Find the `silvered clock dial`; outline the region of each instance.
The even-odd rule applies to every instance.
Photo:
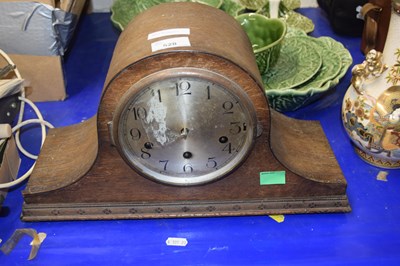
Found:
[[[130,166],[144,175],[159,182],[181,186],[202,184],[216,180],[226,175],[236,168],[246,157],[251,149],[257,134],[257,121],[255,109],[251,101],[244,91],[233,81],[216,73],[207,70],[194,68],[176,68],[161,71],[148,76],[133,85],[122,97],[114,114],[112,125],[112,137],[121,155]]]

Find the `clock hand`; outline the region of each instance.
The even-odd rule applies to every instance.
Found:
[[[189,133],[189,129],[187,128],[182,128],[181,131],[180,135],[185,139],[186,139]]]

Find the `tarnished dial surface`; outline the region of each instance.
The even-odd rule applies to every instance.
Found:
[[[133,85],[123,96],[114,116],[113,125],[114,140],[121,154],[130,166],[146,176],[163,183],[182,186],[201,184],[215,180],[229,173],[243,161],[248,154],[253,144],[256,133],[257,123],[254,107],[245,92],[235,83],[230,80],[215,73],[198,69],[194,71],[180,70],[166,70],[148,77]]]

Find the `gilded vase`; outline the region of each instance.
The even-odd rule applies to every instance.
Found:
[[[368,163],[384,168],[400,168],[400,37],[400,15],[399,1],[393,1],[393,7],[390,20],[387,37],[383,52],[371,50],[367,53],[364,62],[353,67],[351,84],[344,97],[342,109],[342,119],[344,127],[354,145],[355,150],[358,155]]]

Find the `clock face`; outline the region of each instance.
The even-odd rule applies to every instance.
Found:
[[[253,144],[256,133],[257,123],[254,107],[245,92],[234,82],[213,72],[198,69],[188,70],[165,70],[147,77],[131,87],[122,98],[113,119],[113,131],[114,141],[120,153],[127,163],[142,174],[160,182],[176,185],[194,185],[210,182],[227,174],[237,167],[247,156]]]

